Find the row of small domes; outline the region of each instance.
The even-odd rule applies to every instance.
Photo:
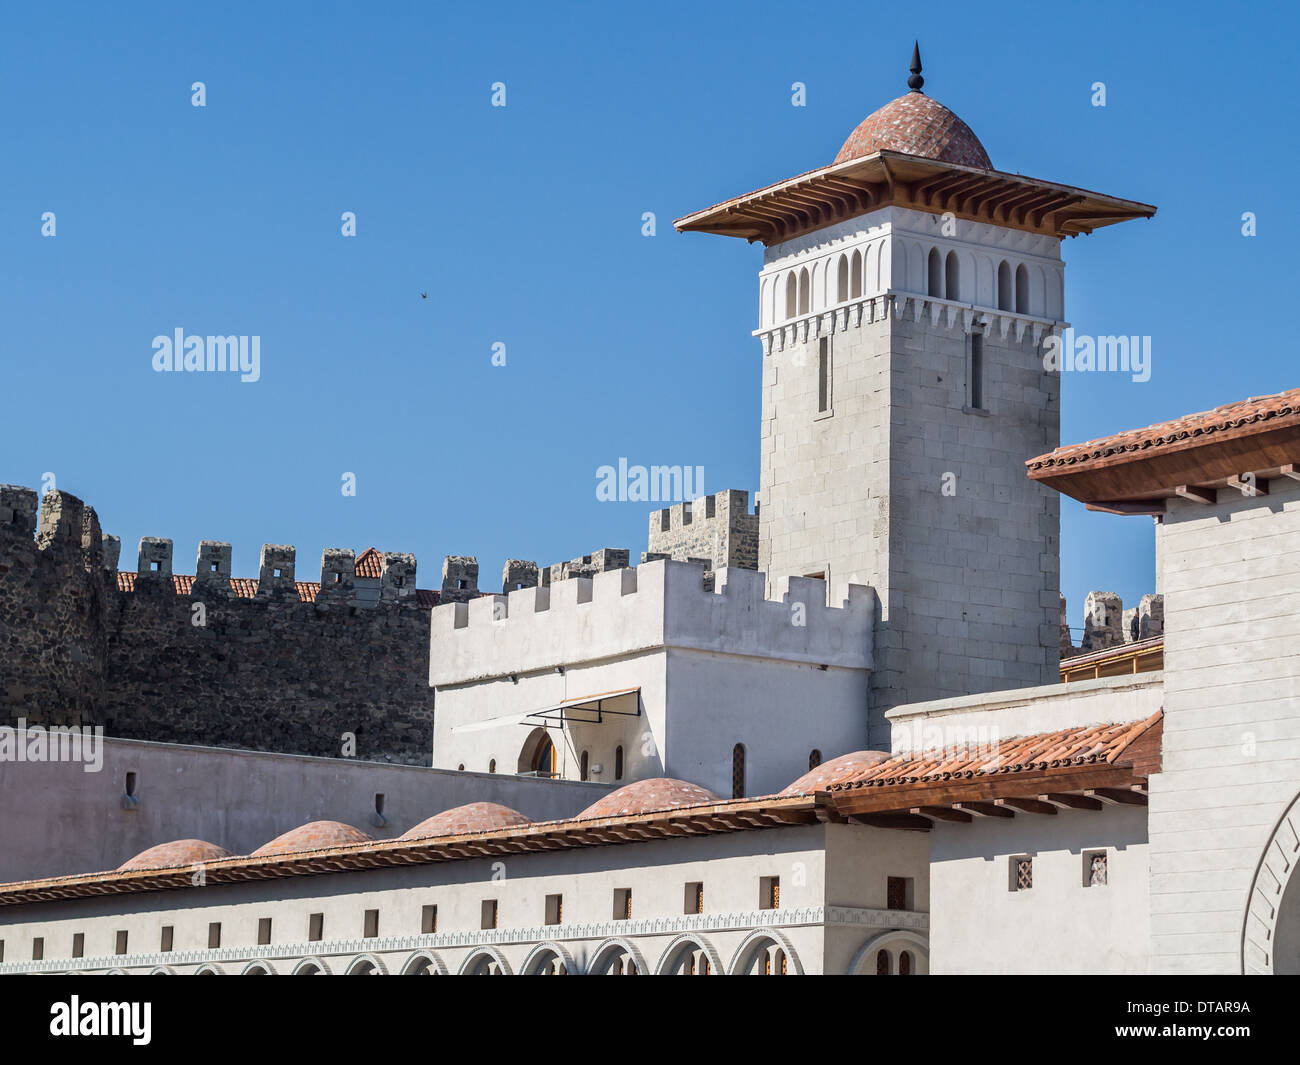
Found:
[[[575,820],[596,819],[710,804],[723,800],[699,785],[671,778],[651,778],[631,783],[606,795],[577,815]],[[412,840],[496,830],[533,824],[532,820],[518,811],[494,802],[473,802],[428,817],[398,838]],[[323,820],[304,824],[273,839],[252,852],[251,857],[281,855],[374,841],[374,837],[352,826],[336,821]],[[118,872],[180,867],[237,856],[222,847],[204,840],[184,839],[160,844],[145,850],[118,867]],[[889,757],[885,752],[865,751],[841,756],[807,772],[779,794],[783,796],[811,793]]]

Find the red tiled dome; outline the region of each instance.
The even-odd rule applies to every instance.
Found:
[[[843,755],[823,763],[800,777],[780,792],[781,796],[805,795],[825,790],[832,785],[854,777],[863,771],[882,762],[889,760],[892,756],[889,752],[866,750]]]
[[[868,116],[855,128],[836,156],[835,163],[869,156],[881,150],[888,150],[976,168],[993,169],[992,164],[986,151],[969,126],[949,109],[918,90],[901,96]]]
[[[578,815],[577,820],[620,816],[719,802],[719,797],[699,786],[672,778],[652,778],[627,785],[605,796]]]
[[[275,838],[253,852],[252,856],[262,856],[314,850],[349,844],[373,841],[373,837],[349,825],[333,821],[318,821],[303,825]]]
[[[425,819],[400,837],[407,840],[439,836],[464,834],[526,825],[534,823],[528,817],[510,808],[491,802],[476,802],[453,808]]]
[[[232,853],[217,845],[199,839],[183,839],[160,844],[143,851],[118,867],[118,871],[173,868],[186,866],[233,856]]]

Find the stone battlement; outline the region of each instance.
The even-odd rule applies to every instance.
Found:
[[[67,492],[50,490],[41,500],[31,488],[0,484],[0,725],[23,718],[34,724],[103,725],[110,736],[428,764],[432,732],[432,694],[427,685],[428,609],[439,602],[465,602],[478,596],[476,559],[451,555],[444,565],[442,590],[417,590],[415,555],[329,548],[322,553],[319,583],[297,580],[294,546],[264,544],[256,581],[231,576],[231,544],[213,540],[199,542],[193,576],[174,573],[174,542],[161,536],[140,539],[134,572],[119,572],[120,539],[102,534],[95,510]]]
[[[1060,597],[1060,646],[1062,658],[1132,643],[1163,635],[1164,611],[1163,595],[1147,594],[1142,597],[1137,607],[1125,610],[1120,596],[1114,592],[1094,591],[1088,594],[1085,601],[1083,635],[1079,646],[1074,646],[1068,623],[1067,603],[1064,596]]]
[[[703,580],[705,570],[697,564],[661,559],[633,568],[620,568],[477,599],[472,602],[440,605],[431,612],[430,684],[447,686],[668,647],[800,662],[826,667],[871,668],[874,594],[870,588],[851,584],[843,605],[827,607],[824,581],[793,576],[770,586],[764,574],[735,566],[717,570],[711,590]]]
[[[726,490],[688,502],[681,503],[650,513],[648,550],[642,557],[643,562],[664,558],[704,564],[709,571],[730,568],[758,570],[758,507],[751,513],[749,509],[749,492],[741,490]]]

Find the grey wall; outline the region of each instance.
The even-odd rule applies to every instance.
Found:
[[[289,755],[105,739],[102,771],[86,773],[80,763],[0,762],[0,806],[4,820],[4,841],[0,851],[0,881],[107,870],[158,843],[187,838],[203,839],[244,855],[284,832],[313,820],[335,820],[350,824],[378,838],[395,838],[434,813],[473,801],[497,801],[539,821],[574,815],[612,789],[606,785]],[[137,772],[138,807],[122,809],[126,773]],[[385,794],[386,827],[378,827],[370,821],[376,792]]]

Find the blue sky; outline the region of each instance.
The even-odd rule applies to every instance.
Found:
[[[1158,204],[1159,215],[1067,242],[1067,315],[1079,333],[1151,335],[1154,373],[1145,385],[1111,374],[1066,376],[1062,436],[1069,443],[1300,383],[1283,329],[1295,300],[1296,211],[1285,178],[1297,164],[1293,13],[1252,14],[1191,4],[929,5],[884,19],[857,4],[777,5],[372,5],[48,6],[0,15],[0,346],[5,394],[0,480],[38,486],[44,473],[97,508],[105,529],[122,536],[125,569],[142,534],[173,538],[178,572],[190,572],[200,538],[231,540],[237,574],[253,575],[262,542],[297,544],[300,577],[315,580],[323,546],[414,551],[424,587],[436,587],[443,554],[477,554],[489,587],[507,556],[549,563],[608,546],[644,550],[648,505],[596,502],[595,469],[615,462],[704,465],[707,490],[757,487],[760,348],[753,337],[761,249],[741,241],[672,232],[672,218],[830,161],[860,118],[904,91],[913,37],[921,39],[928,91],[971,124],[999,168]],[[1118,591],[1130,605],[1153,585],[1150,521],[1094,515],[1064,505],[1062,583],[1077,627],[1088,588]],[[176,330],[261,336],[261,380],[152,372],[152,337]],[[340,236],[341,212],[356,211],[357,237]],[[807,84],[807,107],[791,107],[791,82]],[[1242,212],[1257,213],[1258,236],[1241,236]],[[207,107],[190,106],[192,82],[206,83]],[[1092,82],[1106,82],[1107,107],[1090,105]],[[657,214],[658,236],[641,236],[642,212]],[[506,83],[507,108],[489,106],[495,81]],[[57,237],[40,235],[44,211],[56,212]],[[356,497],[340,493],[343,472],[357,474]],[[490,363],[496,342],[506,344],[506,367]]]

